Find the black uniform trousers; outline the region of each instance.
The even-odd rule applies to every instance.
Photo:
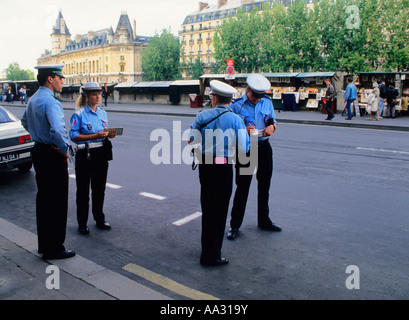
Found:
[[[89,214],[89,198],[90,187],[91,185],[92,195],[92,211],[94,219],[97,224],[105,222],[105,217],[103,210],[108,169],[108,159],[107,161],[105,146],[96,148],[78,150],[76,154],[76,160],[75,165],[77,193],[76,192],[77,215],[77,219],[79,228],[86,227]]]
[[[36,143],[32,150],[32,158],[34,167],[36,174],[37,191],[36,204],[36,212],[38,243],[38,249],[39,253],[48,254],[54,254],[65,250],[64,245],[66,234],[67,217],[68,207],[68,166],[65,157],[48,145],[40,143]]]
[[[273,151],[268,140],[258,142],[258,159],[256,176],[258,183],[258,224],[259,226],[272,224],[269,216],[269,193],[273,169]],[[239,229],[242,224],[244,216],[250,187],[253,176],[240,174],[240,168],[249,167],[250,164],[242,165],[237,160],[236,167],[236,184],[237,186],[234,198],[230,224],[231,228],[235,228]]]
[[[199,178],[201,185],[201,193],[200,198],[202,210],[202,228],[201,243],[202,245],[201,262],[207,262],[216,260],[221,258],[221,251],[224,235],[229,204],[232,192],[233,178],[233,169],[232,164],[199,164]]]

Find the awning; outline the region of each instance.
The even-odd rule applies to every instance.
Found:
[[[333,72],[311,72],[309,73],[300,73],[295,77],[300,78],[305,78],[322,77],[332,77],[337,73]]]

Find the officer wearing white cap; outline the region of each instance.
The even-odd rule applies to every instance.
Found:
[[[64,245],[66,232],[68,201],[68,169],[67,164],[69,143],[65,123],[63,110],[60,103],[55,97],[55,93],[61,93],[65,79],[62,73],[63,65],[50,65],[48,66],[37,66],[38,72],[37,78],[41,88],[31,97],[21,120],[22,124],[29,132],[35,144],[32,150],[32,157],[35,170],[38,191],[36,201],[36,208],[38,243],[38,251],[43,254],[43,259],[60,259],[73,257],[75,252],[65,249]]]
[[[202,249],[200,264],[207,266],[220,266],[228,263],[227,259],[221,257],[221,251],[233,182],[233,170],[231,160],[237,150],[246,153],[249,147],[249,138],[242,119],[233,113],[228,106],[233,96],[237,91],[227,84],[214,79],[210,84],[210,95],[213,108],[199,113],[191,127],[189,144],[201,143],[201,159],[199,166],[199,178],[201,185],[202,229],[201,243]]]
[[[114,138],[116,134],[115,130],[108,133],[108,121],[107,112],[98,106],[101,102],[101,88],[97,82],[85,83],[81,90],[81,94],[77,101],[76,106],[77,110],[72,116],[70,121],[71,125],[70,133],[70,137],[73,142],[77,144],[75,159],[76,182],[77,188],[77,220],[79,228],[79,232],[84,235],[89,234],[89,229],[87,225],[89,210],[89,190],[91,185],[92,193],[92,213],[97,227],[104,230],[108,230],[112,227],[105,220],[105,216],[103,209],[108,168],[108,161],[112,160],[112,145],[108,138]]]
[[[265,77],[259,74],[253,74],[247,77],[247,83],[246,94],[232,102],[230,106],[234,112],[240,116],[244,121],[248,131],[257,130],[260,134],[258,140],[257,172],[256,177],[258,181],[258,225],[261,229],[273,231],[281,231],[281,227],[271,221],[269,217],[269,192],[273,170],[273,152],[268,138],[277,130],[277,124],[271,98],[264,93],[271,89],[271,84]],[[240,174],[240,168],[246,167],[238,162],[236,165],[236,182],[237,188],[235,194],[231,215],[230,228],[227,236],[229,240],[235,239],[242,223],[245,211],[252,175],[246,175]]]

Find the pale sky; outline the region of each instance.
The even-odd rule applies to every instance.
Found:
[[[200,1],[213,4],[215,0],[206,1],[200,0],[76,0],[24,0],[10,1],[1,0],[2,7],[0,21],[1,38],[0,53],[0,74],[12,62],[17,62],[22,69],[29,69],[33,71],[38,59],[46,49],[51,49],[51,37],[52,27],[55,23],[59,10],[61,10],[73,40],[76,34],[85,34],[90,30],[95,31],[111,27],[115,30],[119,20],[121,12],[126,11],[133,26],[133,20],[136,20],[136,34],[144,36],[154,36],[155,32],[160,33],[164,29],[170,29],[173,34],[177,36],[186,15],[198,10]]]

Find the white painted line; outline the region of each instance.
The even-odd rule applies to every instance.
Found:
[[[151,193],[143,192],[141,192],[140,195],[146,197],[158,200],[163,200],[167,198],[159,195],[156,195]]]
[[[106,187],[108,187],[112,189],[119,189],[123,187],[121,186],[110,183],[106,183]]]
[[[400,154],[404,154],[409,155],[409,152],[408,152],[393,150],[380,149],[370,148],[358,147],[355,149],[360,150],[375,151],[382,152],[395,153]]]
[[[113,189],[119,189],[123,187],[121,186],[110,183],[106,183],[106,187]],[[76,177],[76,175],[74,174],[70,174],[69,177],[73,179],[77,178]]]
[[[201,212],[197,212],[193,214],[177,221],[173,223],[173,225],[180,226],[189,222],[193,220],[202,216],[202,214]]]

